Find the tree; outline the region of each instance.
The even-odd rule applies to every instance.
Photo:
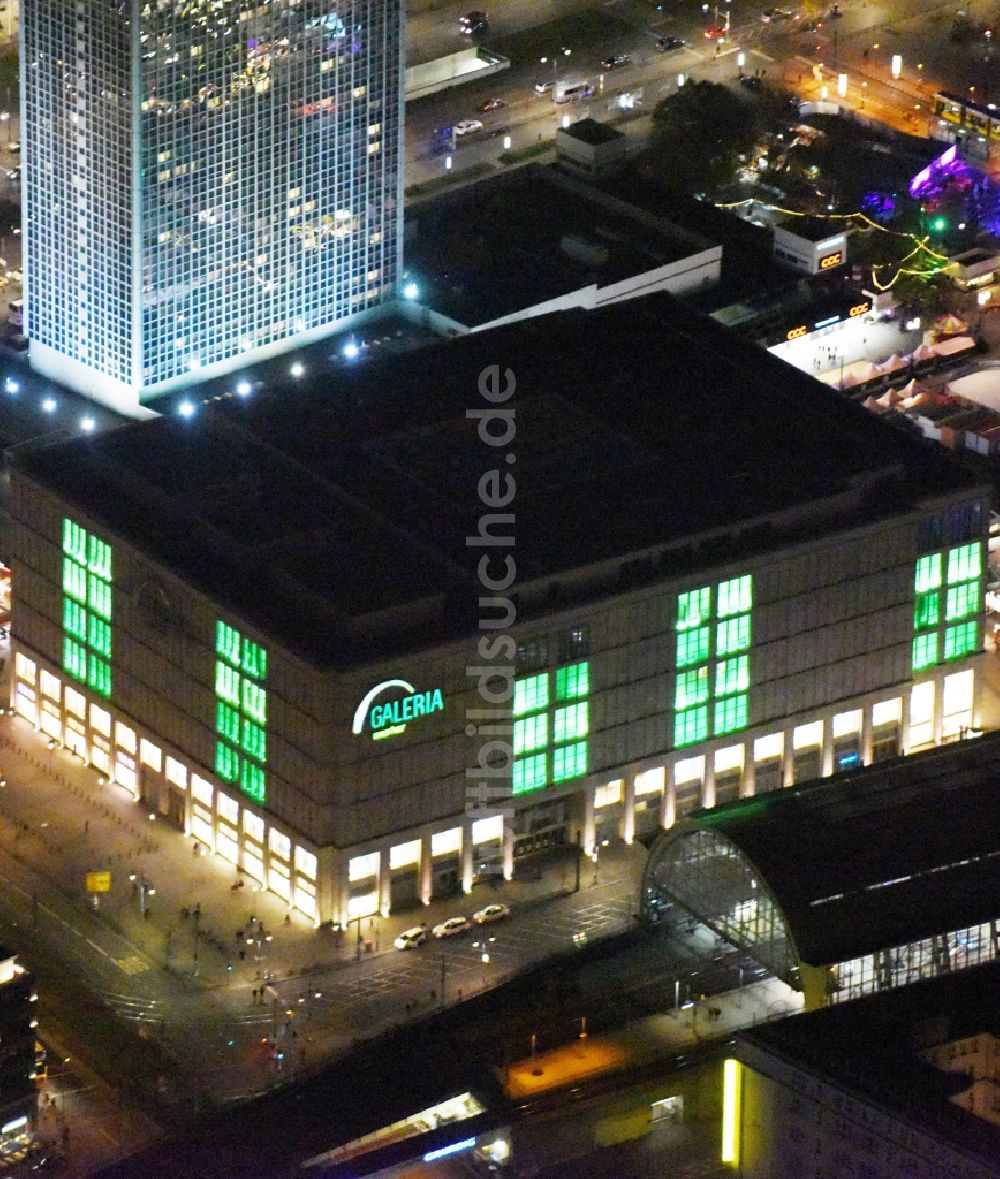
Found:
[[[734,179],[741,154],[749,154],[755,143],[757,123],[754,111],[725,86],[703,81],[688,84],[658,104],[653,113],[650,140],[651,162],[670,186],[690,193],[705,192],[724,186]]]

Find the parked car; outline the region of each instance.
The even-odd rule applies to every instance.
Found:
[[[681,38],[673,36],[661,36],[656,39],[655,44],[656,49],[664,52],[679,49],[687,43]]]
[[[711,26],[705,30],[704,36],[710,40],[721,40],[725,39],[727,31],[723,26]]]
[[[425,943],[427,939],[427,931],[425,926],[416,926],[403,931],[395,938],[394,943],[396,949],[401,950],[409,950],[417,947]]]
[[[436,939],[440,939],[449,937],[464,933],[471,929],[471,923],[463,916],[455,916],[433,927],[432,933]]]
[[[609,71],[629,65],[632,59],[626,54],[614,54],[603,58],[600,63],[602,69]]]
[[[758,91],[762,89],[764,84],[762,79],[758,76],[752,75],[742,75],[739,80],[741,85],[752,91]]]
[[[479,10],[473,10],[459,18],[459,30],[466,35],[474,35],[487,32],[489,27],[487,12]]]
[[[540,96],[544,95],[552,91],[554,84],[553,80],[544,80],[534,83],[534,92]]]
[[[482,129],[483,125],[482,121],[477,119],[466,119],[457,123],[454,128],[456,136],[460,136],[478,131]]]
[[[765,23],[773,23],[793,19],[794,14],[790,10],[786,10],[778,8],[770,8],[762,13],[761,20]]]
[[[485,113],[504,108],[507,104],[502,98],[494,97],[487,100],[479,105],[479,111]]]
[[[503,903],[493,903],[478,911],[473,916],[473,922],[478,925],[488,924],[511,917],[509,906]]]

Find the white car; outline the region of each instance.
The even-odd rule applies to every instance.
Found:
[[[427,938],[427,931],[425,926],[416,926],[403,931],[394,939],[394,945],[397,950],[409,950],[418,947],[426,942]]]
[[[463,916],[455,916],[433,927],[432,933],[435,938],[439,939],[453,936],[467,932],[471,927],[470,922]]]
[[[493,903],[478,911],[473,916],[474,924],[481,925],[492,923],[510,917],[510,909],[508,905],[501,903]]]
[[[459,136],[478,131],[483,128],[483,121],[476,119],[466,119],[457,123],[454,128],[456,136]]]

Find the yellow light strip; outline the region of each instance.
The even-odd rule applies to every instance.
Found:
[[[723,1066],[722,1136],[721,1151],[721,1162],[734,1167],[739,1163],[739,1133],[742,1066],[739,1061],[729,1058],[724,1061]]]

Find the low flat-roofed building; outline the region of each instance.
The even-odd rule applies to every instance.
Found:
[[[774,226],[774,253],[776,258],[809,275],[826,273],[845,264],[846,260],[846,233],[832,225],[828,219],[805,217],[788,218],[783,224]]]
[[[835,1175],[840,1179],[984,1179],[1000,1174],[1000,1129],[956,1101],[969,1085],[968,1075],[933,1062],[947,1042],[962,1047],[1000,1030],[1000,968],[994,964],[893,992],[797,1016],[738,1033],[732,1062],[727,1062],[722,1147],[735,1173],[748,1179],[793,1176],[804,1179]]]
[[[18,716],[83,757],[145,805],[317,921],[341,922],[470,889],[476,874],[512,875],[521,858],[554,846],[648,835],[699,807],[829,774],[850,755],[860,764],[959,737],[977,725],[989,489],[935,448],[893,428],[662,294],[589,312],[575,310],[441,343],[409,358],[369,359],[338,378],[302,379],[58,446],[27,445],[12,452],[14,708]]]
[[[586,176],[596,175],[615,167],[623,161],[627,152],[627,139],[621,131],[588,117],[556,130],[556,154],[560,164]]]
[[[533,166],[482,181],[409,208],[405,256],[409,273],[420,288],[424,304],[432,309],[437,322],[455,331],[478,330],[571,307],[595,308],[661,290],[680,295],[713,284],[719,277],[723,249],[699,235],[641,211],[552,168]],[[594,136],[605,130],[594,122]]]

